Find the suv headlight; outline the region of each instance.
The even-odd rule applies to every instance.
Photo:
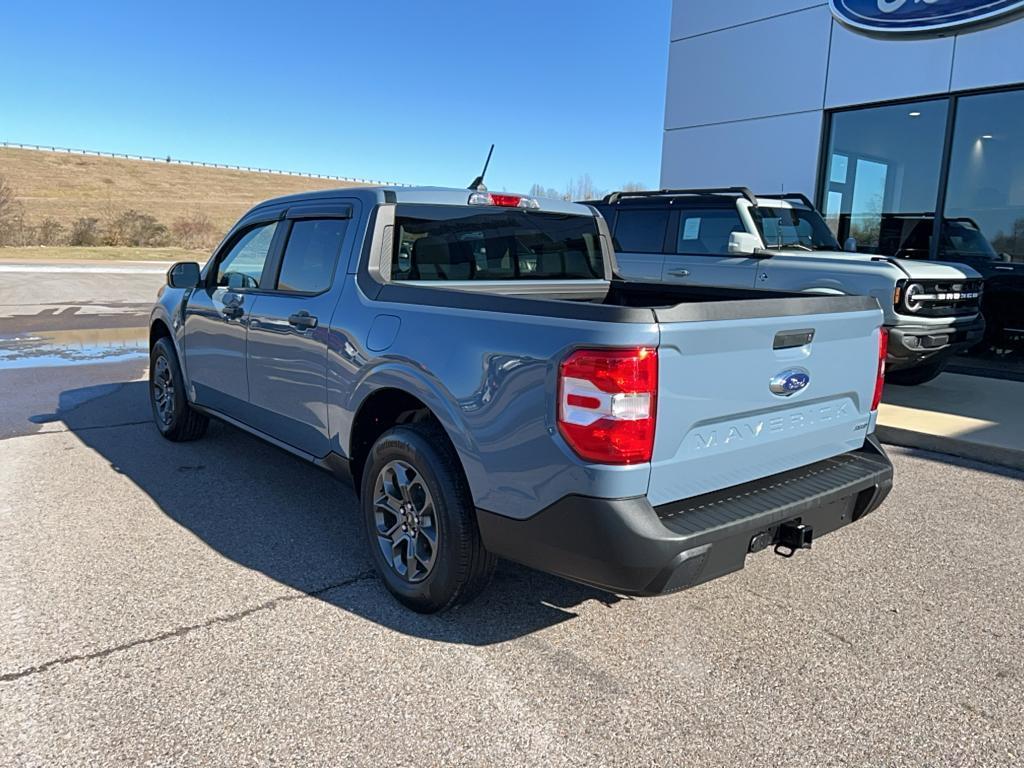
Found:
[[[922,285],[916,283],[912,283],[906,287],[904,295],[904,304],[908,311],[913,312],[918,312],[922,307],[922,303],[914,298],[926,292]]]

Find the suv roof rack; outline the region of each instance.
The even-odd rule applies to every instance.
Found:
[[[802,193],[778,193],[776,194],[770,194],[758,195],[757,197],[762,198],[783,200],[792,199],[798,200],[803,203],[806,207],[812,210],[816,210],[816,208],[807,196]]]
[[[757,199],[750,189],[745,187],[721,187],[723,188],[683,189],[665,189],[650,191],[620,192],[614,192],[606,196],[603,201],[608,204],[613,204],[624,198],[667,196],[696,195],[730,194],[739,195],[747,199],[753,205],[757,206]]]

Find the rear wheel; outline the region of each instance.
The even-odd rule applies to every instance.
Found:
[[[887,383],[903,386],[914,386],[926,383],[934,379],[943,372],[946,362],[945,358],[940,360],[928,362],[912,368],[887,372],[885,377]]]
[[[386,587],[403,604],[421,613],[433,613],[472,599],[487,585],[495,565],[495,558],[483,547],[469,490],[456,456],[445,434],[435,424],[418,423],[393,428],[380,437],[371,449],[362,477],[361,502],[367,538],[374,564]]]
[[[154,422],[163,436],[171,441],[180,442],[195,440],[203,436],[208,426],[208,417],[194,410],[188,402],[180,366],[173,345],[169,339],[161,338],[156,341],[151,349],[149,370],[150,396]]]

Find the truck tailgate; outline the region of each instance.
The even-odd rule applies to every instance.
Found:
[[[748,313],[713,304],[708,318],[679,318],[677,309],[656,310],[661,328],[657,424],[648,499],[656,506],[746,483],[860,448],[873,425],[870,411],[877,373],[881,312],[838,296],[830,307],[828,297],[803,300],[763,300],[745,303]],[[796,374],[790,395],[773,393],[771,383],[776,378],[776,388]],[[811,314],[789,314],[794,306],[818,310]]]

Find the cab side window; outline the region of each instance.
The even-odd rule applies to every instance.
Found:
[[[691,255],[728,255],[730,237],[732,233],[745,231],[736,208],[708,208],[706,209],[688,209],[680,211],[680,221],[676,247],[676,253]]]
[[[616,250],[626,253],[662,253],[670,214],[669,210],[632,210],[620,207],[617,217],[614,238]]]
[[[346,231],[348,219],[304,219],[293,222],[283,256],[276,290],[299,293],[320,293],[330,288]]]
[[[218,263],[216,275],[216,285],[220,287],[237,288],[258,288],[277,225],[276,221],[249,230],[232,246],[230,250]]]

